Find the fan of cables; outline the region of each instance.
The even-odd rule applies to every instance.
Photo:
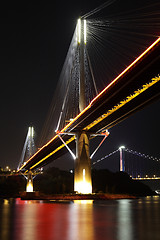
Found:
[[[82,16],[81,19],[86,21],[86,43],[84,51],[85,92],[86,104],[87,106],[93,98],[142,53],[150,44],[156,40],[160,34],[160,5],[159,1],[144,1],[134,1],[132,0],[125,4],[121,1],[109,0],[102,5]],[[42,145],[52,138],[57,130],[61,130],[65,125],[79,113],[79,90],[80,68],[80,58],[79,45],[77,39],[77,26],[76,26],[70,46],[60,75],[47,118],[41,135],[40,146]]]

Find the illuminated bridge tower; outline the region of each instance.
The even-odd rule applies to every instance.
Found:
[[[91,168],[91,162],[89,150],[89,134],[85,131],[80,131],[76,133],[76,158],[75,162],[74,183],[74,191],[85,194],[86,193],[92,193],[92,189]],[[78,28],[77,26],[78,34],[78,44],[79,48],[80,64],[79,88],[79,108],[80,112],[82,112],[86,106],[85,89],[85,72],[84,59],[86,40],[86,20],[83,20],[79,19],[78,22]]]
[[[22,165],[35,153],[36,147],[35,149],[34,136],[34,128],[29,126],[28,131],[24,145],[21,156],[19,164],[17,170],[19,170],[21,166]],[[33,182],[32,173],[33,172],[29,171],[27,176],[26,176],[22,173],[20,173],[24,176],[27,181],[26,188],[26,192],[33,192]]]
[[[34,129],[33,127],[29,127],[28,130],[28,131],[25,141],[22,152],[18,167],[17,169],[19,169],[24,163],[25,162],[34,154],[36,150],[34,140]]]

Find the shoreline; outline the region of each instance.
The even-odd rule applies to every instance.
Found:
[[[46,195],[42,195],[37,192],[33,192],[29,193],[24,192],[20,194],[21,201],[22,200],[54,200],[58,201],[65,200],[71,200],[69,201],[76,200],[109,200],[126,199],[135,199],[139,197],[137,196],[126,194],[90,194],[64,194]]]

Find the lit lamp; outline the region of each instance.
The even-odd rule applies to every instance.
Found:
[[[88,194],[92,193],[92,187],[91,183],[86,180],[85,168],[84,170],[83,168],[83,179],[79,181],[75,182],[75,191],[82,194]]]
[[[26,192],[33,192],[33,182],[30,178],[28,182],[27,180]]]
[[[30,171],[28,172],[27,183],[26,188],[26,192],[33,192],[33,183],[32,172]]]

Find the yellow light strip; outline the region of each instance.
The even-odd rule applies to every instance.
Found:
[[[48,158],[58,151],[64,147],[65,147],[65,144],[63,144],[61,145],[52,152],[38,162],[29,169],[32,169]],[[75,136],[71,137],[67,142],[66,140],[66,144],[68,144],[74,140],[75,138]]]
[[[141,89],[139,89],[133,92],[134,93],[128,96],[123,100],[121,101],[117,104],[111,109],[107,111],[108,112],[104,114],[98,118],[93,122],[83,129],[84,130],[88,130],[90,129],[97,124],[103,120],[114,112],[116,111],[123,106],[129,102],[133,99],[135,98],[143,92],[147,90],[148,88],[152,86],[159,81],[160,81],[160,76],[154,78],[153,79],[152,77],[151,82],[144,84]]]
[[[155,180],[153,179],[157,180],[155,179],[160,179],[160,177],[137,177],[135,178],[131,178],[134,180]]]

